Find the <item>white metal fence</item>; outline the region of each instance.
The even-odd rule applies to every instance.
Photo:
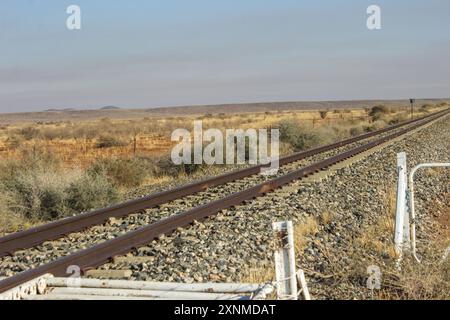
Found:
[[[408,180],[406,154],[404,152],[397,154],[397,170],[398,174],[397,191],[397,199],[395,225],[394,238],[395,247],[398,255],[399,256],[398,263],[401,262],[403,255],[403,251],[411,249],[411,253],[415,260],[420,263],[420,260],[417,255],[416,238],[416,222],[414,186],[415,181],[414,180],[416,172],[420,169],[425,168],[450,167],[450,163],[426,163],[420,164],[413,168],[410,173]]]

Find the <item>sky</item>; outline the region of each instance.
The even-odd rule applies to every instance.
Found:
[[[163,106],[280,101],[428,98],[450,98],[450,0],[323,0],[319,1],[293,0],[113,0],[0,0],[0,112],[38,111],[51,108],[67,108],[88,109],[112,105],[127,108],[145,108]],[[81,30],[70,30],[66,28],[67,7],[73,3],[81,8]],[[381,8],[381,30],[369,30],[366,25],[368,6],[373,4]]]

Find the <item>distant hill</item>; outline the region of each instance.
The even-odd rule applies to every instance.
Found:
[[[112,106],[106,106],[99,109],[102,110],[118,110],[122,109],[120,107]]]
[[[76,111],[76,109],[72,108],[56,109],[53,108],[44,110],[46,112],[61,112]]]
[[[213,114],[240,114],[258,112],[275,112],[317,110],[330,110],[368,108],[373,106],[382,104],[388,107],[398,107],[409,108],[409,99],[402,100],[369,100],[337,101],[307,101],[252,103],[209,105],[160,107],[141,109],[129,109],[112,106],[106,106],[102,108],[87,110],[78,110],[70,108],[62,109],[48,109],[42,112],[6,113],[0,114],[0,124],[23,123],[27,123],[61,121],[75,121],[101,119],[105,118],[114,119],[140,119],[148,117],[171,117]],[[448,102],[450,106],[450,98],[445,99],[416,99],[415,108],[419,108],[422,104],[435,104],[443,102]]]

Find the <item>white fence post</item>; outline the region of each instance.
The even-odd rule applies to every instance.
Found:
[[[294,242],[294,234],[292,221],[288,221],[284,222],[273,222],[273,229],[276,233],[279,245],[275,252],[276,284],[277,282],[277,298],[281,300],[297,300],[298,297],[295,261]]]
[[[398,176],[397,189],[396,210],[395,231],[394,238],[395,248],[398,255],[400,261],[402,257],[403,245],[404,239],[409,239],[409,220],[408,213],[406,205],[407,183],[407,172],[406,157],[406,153],[402,152],[402,153],[397,154],[397,168]]]

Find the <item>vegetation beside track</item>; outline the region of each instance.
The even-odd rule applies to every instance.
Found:
[[[3,143],[0,155],[0,210],[0,234],[26,229],[32,225],[77,214],[81,212],[110,205],[125,198],[133,190],[161,184],[187,180],[194,175],[198,177],[210,175],[212,171],[204,166],[172,166],[169,156],[170,139],[164,137],[172,128],[192,126],[192,120],[203,119],[207,127],[228,128],[271,127],[280,129],[282,155],[315,147],[407,120],[409,115],[401,108],[388,108],[381,105],[364,110],[348,110],[308,112],[309,119],[301,112],[263,113],[252,115],[224,115],[165,120],[161,122],[150,119],[138,121],[112,121],[108,119],[92,122],[23,125],[5,126],[0,131]],[[444,106],[424,105],[415,116],[421,116]],[[145,146],[146,141],[152,145],[165,146],[149,153],[151,147]],[[147,137],[155,135],[158,129],[160,135],[156,142]],[[231,170],[228,166],[222,170]]]

